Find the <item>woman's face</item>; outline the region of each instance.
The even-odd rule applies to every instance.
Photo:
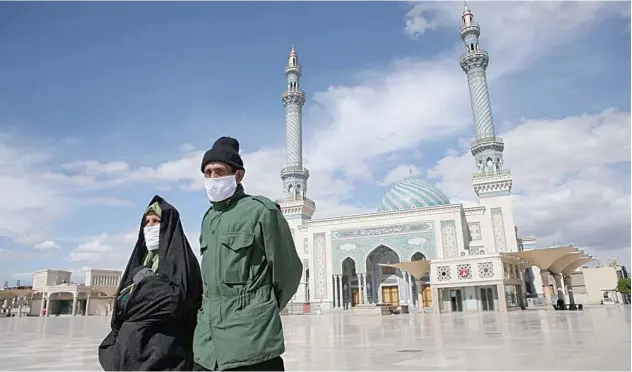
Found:
[[[160,224],[160,219],[153,211],[149,211],[145,217],[145,227],[149,227],[156,226]]]

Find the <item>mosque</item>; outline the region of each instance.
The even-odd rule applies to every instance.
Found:
[[[286,132],[286,165],[281,172],[284,196],[278,203],[290,225],[297,249],[304,263],[304,277],[291,306],[309,304],[312,312],[345,309],[375,308],[377,304],[411,307],[427,312],[480,311],[505,311],[526,306],[526,284],[522,277],[537,260],[528,261],[521,256],[525,245],[536,244],[533,238],[521,238],[515,225],[511,198],[512,174],[503,161],[504,144],[502,138],[496,137],[486,78],[489,55],[479,45],[480,27],[465,4],[459,33],[465,50],[458,61],[467,78],[470,94],[476,138],[471,144],[473,167],[472,185],[479,201],[479,206],[466,208],[461,204],[452,203],[446,195],[434,186],[412,176],[396,184],[383,196],[376,213],[311,219],[317,205],[308,196],[309,171],[304,166],[302,156],[302,109],[306,99],[300,86],[301,68],[296,51],[292,45],[285,71],[287,86],[281,97],[285,110]],[[573,247],[548,256],[555,258],[570,252],[580,252]],[[540,256],[547,250],[539,250],[533,257]],[[548,287],[548,276],[541,281]]]

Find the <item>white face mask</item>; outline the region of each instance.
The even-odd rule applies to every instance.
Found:
[[[144,227],[143,232],[147,249],[150,250],[158,250],[159,248],[160,225],[155,225],[157,226],[152,226]]]
[[[235,175],[231,175],[227,176],[214,178],[205,178],[205,185],[208,197],[211,202],[220,202],[225,200],[231,197],[235,192],[237,185]]]

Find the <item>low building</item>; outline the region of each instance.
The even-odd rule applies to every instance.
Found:
[[[573,274],[573,287],[574,295],[578,303],[591,304],[602,304],[607,305],[627,302],[620,293],[615,291],[619,279],[622,278],[621,273],[626,268],[619,266],[603,266],[605,267],[583,268]]]
[[[21,303],[27,303],[29,308],[28,314],[32,316],[87,315],[107,315],[111,313],[113,307],[113,303],[122,273],[114,270],[90,269],[86,271],[84,283],[75,283],[71,281],[71,272],[60,270],[44,270],[34,273],[32,291],[28,298],[24,298]]]

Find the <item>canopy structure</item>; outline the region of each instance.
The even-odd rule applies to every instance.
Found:
[[[506,255],[519,257],[521,259],[529,262],[529,264],[525,263],[520,266],[523,267],[537,266],[541,270],[550,270],[551,267],[557,260],[570,253],[575,253],[580,251],[573,245],[569,245],[564,247],[556,247],[540,249],[535,249],[526,251],[506,253]]]
[[[584,252],[582,251],[578,251],[576,252],[572,252],[565,255],[556,260],[549,268],[550,272],[558,274],[562,272],[565,268],[576,261],[585,257]]]
[[[414,278],[420,279],[424,277],[430,270],[430,261],[426,260],[417,260],[415,261],[405,262],[390,264],[379,264],[379,266],[391,267],[399,269],[407,272],[411,274]]]
[[[576,260],[571,263],[562,269],[561,273],[565,276],[571,275],[577,268],[578,268],[589,262],[593,261],[595,259],[591,256],[583,256],[585,257]]]

